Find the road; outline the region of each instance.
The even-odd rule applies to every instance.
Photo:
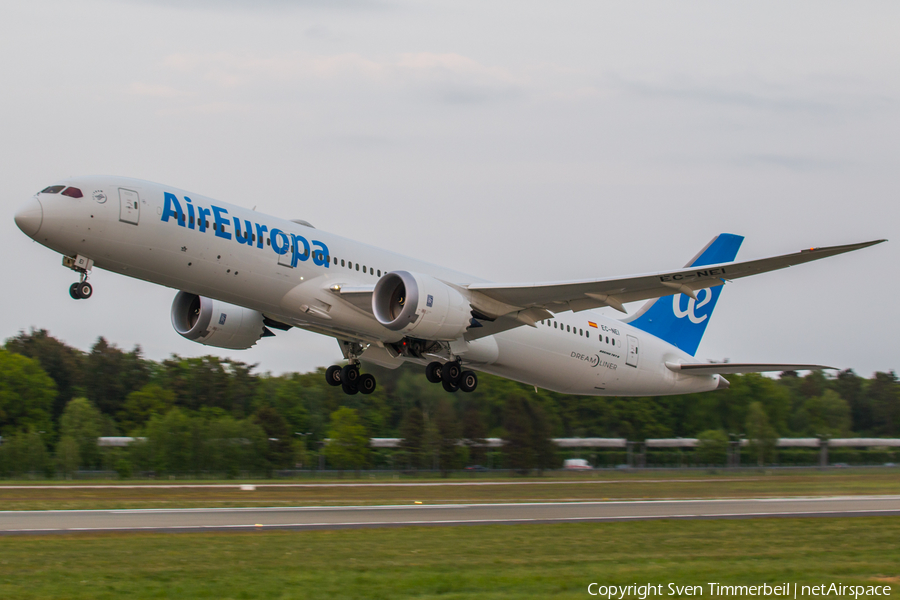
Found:
[[[318,507],[228,508],[43,511],[0,511],[0,534],[25,534],[103,531],[221,531],[283,529],[328,529],[422,525],[451,525],[584,522],[660,519],[691,519],[900,515],[900,495],[798,498],[665,500],[589,502],[413,505]]]

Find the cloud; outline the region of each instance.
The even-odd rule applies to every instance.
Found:
[[[403,91],[425,98],[451,104],[472,104],[513,97],[521,93],[528,80],[505,69],[488,66],[465,56],[453,53],[406,53],[384,58],[371,58],[355,53],[328,55],[315,55],[293,52],[266,56],[249,56],[230,53],[180,53],[167,56],[162,62],[163,76],[169,79],[183,79],[183,85],[197,86],[199,81],[219,90],[249,93],[259,89],[269,94],[278,86],[305,91],[330,86],[351,86],[357,92],[363,87],[374,88],[384,93]],[[159,97],[165,97],[162,90],[177,89],[167,84],[134,84],[133,88],[141,90],[148,96],[152,90],[159,90]]]
[[[166,85],[155,85],[138,82],[134,82],[129,87],[127,92],[132,95],[166,99],[187,97],[191,94]]]
[[[822,85],[808,79],[792,84],[777,85],[764,82],[742,79],[726,82],[698,82],[686,80],[667,83],[655,83],[624,78],[613,75],[608,77],[610,85],[630,94],[664,101],[679,100],[717,106],[742,108],[759,111],[824,114],[859,108],[859,98],[834,95],[828,90],[820,89]]]
[[[761,153],[757,154],[750,154],[738,157],[733,162],[740,166],[757,166],[776,167],[791,171],[807,172],[812,171],[832,171],[836,169],[847,167],[850,163],[846,161],[809,156]]]

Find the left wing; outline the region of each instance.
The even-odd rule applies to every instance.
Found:
[[[770,372],[821,370],[831,370],[837,368],[819,365],[799,364],[766,364],[744,363],[682,363],[666,362],[666,367],[670,370],[692,375],[734,374]]]
[[[722,285],[727,281],[784,268],[856,250],[877,244],[887,240],[876,240],[861,243],[830,247],[805,249],[795,253],[743,262],[726,263],[611,279],[584,280],[548,283],[512,284],[473,283],[466,287],[473,295],[473,306],[490,315],[493,311],[497,317],[536,308],[531,314],[542,314],[546,311],[553,312],[578,311],[609,306],[626,313],[623,304],[681,293],[694,297],[697,290]],[[504,306],[508,309],[505,313],[496,314],[491,305]],[[478,294],[487,297],[483,307],[479,307]],[[546,317],[522,319],[520,314],[519,321],[538,320]]]

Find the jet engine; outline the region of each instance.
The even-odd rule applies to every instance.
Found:
[[[456,289],[430,276],[402,271],[394,271],[384,275],[376,284],[372,298],[373,313],[378,321],[387,328],[424,340],[451,341],[460,337],[471,323],[471,306],[467,299]]]
[[[174,329],[182,336],[188,339],[205,345],[233,349],[247,349],[253,346],[260,338],[270,334],[264,324],[264,316],[258,311],[180,291],[175,297],[171,311],[171,318]]]

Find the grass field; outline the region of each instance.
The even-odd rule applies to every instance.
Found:
[[[139,482],[71,482],[71,487],[50,488],[62,482],[24,482],[20,485],[0,481],[0,510],[90,509],[266,506],[302,506],[424,503],[605,500],[610,499],[809,496],[855,494],[900,494],[900,471],[888,468],[849,470],[797,470],[718,472],[597,472],[557,477],[508,478],[496,481],[515,485],[491,485],[487,479],[453,479],[451,483],[474,481],[488,485],[468,486],[421,486],[413,483],[447,483],[447,480],[384,480],[380,482],[403,485],[372,486],[332,485],[339,482],[331,480],[315,487],[268,487],[264,485],[291,481],[260,481],[254,491],[241,491],[236,482],[193,482],[198,484],[221,483],[229,487],[148,487]],[[191,485],[185,481],[162,481],[149,483]],[[108,484],[113,487],[87,488],[74,486]],[[356,483],[371,483],[368,478]]]
[[[0,538],[0,598],[194,598],[287,599],[291,598],[540,599],[589,598],[587,584],[702,584],[705,598],[710,596],[707,581],[740,586],[782,582],[890,585],[895,596],[900,590],[900,518],[862,517],[842,519],[776,519],[697,521],[660,521],[588,524],[445,527],[227,534],[146,534],[126,535],[90,534]]]

